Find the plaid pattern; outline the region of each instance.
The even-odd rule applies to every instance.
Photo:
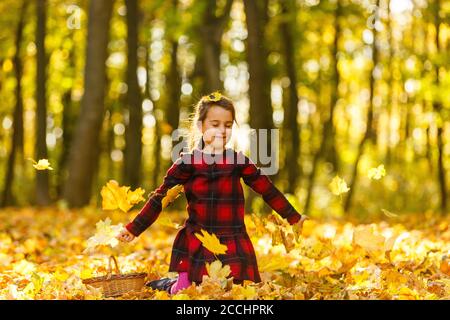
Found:
[[[202,229],[215,234],[228,249],[226,253],[217,257],[224,264],[229,264],[234,281],[250,280],[254,282],[261,282],[254,249],[245,227],[244,220],[244,194],[240,179],[262,196],[266,203],[275,211],[292,224],[297,223],[301,216],[272,182],[252,161],[241,152],[236,152],[231,149],[226,149],[222,155],[211,155],[197,149],[190,153],[182,153],[169,169],[161,186],[154,191],[135,219],[125,227],[137,237],[156,220],[162,209],[161,200],[170,188],[178,184],[183,184],[186,198],[188,203],[186,208],[189,216],[175,238],[172,253],[169,271],[188,272],[189,279],[198,283],[202,282],[202,277],[207,274],[205,262],[213,262],[217,258],[208,250],[204,248],[195,234]]]

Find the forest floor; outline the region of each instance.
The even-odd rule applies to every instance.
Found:
[[[385,217],[370,224],[360,224],[353,218],[352,222],[341,220],[310,220],[305,222],[302,237],[296,237],[291,227],[274,215],[269,218],[263,218],[250,213],[246,218],[247,229],[255,248],[262,279],[261,283],[246,282],[242,285],[236,285],[226,280],[220,268],[206,277],[200,286],[193,285],[171,297],[166,292],[147,289],[139,293],[130,293],[118,299],[450,299],[450,217],[441,217],[429,214],[414,214]],[[184,220],[183,212],[163,211],[157,222],[133,242],[89,253],[85,252],[87,239],[95,233],[97,221],[108,217],[115,223],[127,224],[137,211],[126,214],[115,212],[106,213],[94,208],[87,207],[79,210],[70,210],[54,208],[8,208],[0,211],[0,299],[103,299],[101,290],[83,285],[82,279],[105,275],[108,271],[108,257],[112,254],[116,255],[121,273],[148,272],[148,280],[175,274],[167,274],[172,245],[178,227]]]

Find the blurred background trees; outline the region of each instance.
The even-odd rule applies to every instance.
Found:
[[[235,102],[239,127],[235,127],[233,146],[246,152],[249,144],[248,128],[277,128],[281,130],[278,152],[280,171],[271,178],[300,211],[311,215],[338,216],[354,214],[364,217],[382,214],[380,208],[399,213],[421,211],[448,213],[450,150],[450,75],[449,70],[450,2],[441,0],[172,0],[168,1],[106,0],[53,0],[19,1],[5,0],[0,3],[0,182],[1,206],[17,206],[59,204],[74,207],[99,204],[99,190],[110,178],[132,187],[142,186],[149,192],[158,186],[171,163],[172,137],[172,131],[183,126],[198,99],[211,91],[220,90]],[[328,183],[337,175],[346,180],[351,190],[340,199],[329,192]],[[262,200],[247,188],[247,211],[268,211]],[[54,171],[35,171],[28,159],[48,158]],[[368,169],[385,164],[387,174],[381,181],[367,178]],[[186,205],[179,200],[176,205],[182,208]]]

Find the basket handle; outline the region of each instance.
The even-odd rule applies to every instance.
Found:
[[[114,261],[116,274],[120,274],[120,272],[116,258],[112,255],[109,258],[109,262],[108,273],[107,278],[110,278],[112,274],[112,265],[111,261]]]

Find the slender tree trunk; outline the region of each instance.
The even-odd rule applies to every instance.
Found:
[[[176,39],[171,40],[170,65],[166,79],[167,86],[167,91],[165,111],[166,119],[167,122],[170,126],[172,131],[178,129],[179,125],[180,109],[181,85],[182,81],[177,59],[178,53],[178,43]],[[179,142],[175,140],[171,142],[173,142],[173,146]]]
[[[46,0],[37,0],[37,21],[36,36],[37,58],[37,83],[36,100],[37,104],[36,121],[36,159],[47,159],[48,155],[46,141],[47,106],[46,105],[46,78],[47,59],[45,49],[46,21]],[[49,178],[47,170],[36,171],[36,205],[46,205],[50,204],[49,185]]]
[[[271,103],[271,76],[268,68],[267,55],[268,51],[265,42],[264,29],[265,31],[268,19],[268,1],[264,0],[260,1],[244,0],[244,7],[248,32],[247,43],[247,60],[249,71],[249,90],[250,106],[249,119],[250,128],[256,130],[256,138],[262,130],[267,130],[266,141],[254,140],[258,145],[263,146],[262,150],[258,148],[258,153],[260,153],[265,157],[275,158],[276,152],[274,147],[272,151],[271,138],[271,131],[274,127],[273,120],[273,111]],[[253,199],[255,196],[254,191],[250,190],[246,203],[246,210],[251,211]],[[263,166],[260,157],[253,159],[257,165]],[[263,212],[270,211],[267,205],[264,204]]]
[[[297,8],[294,0],[288,2],[281,0],[282,14],[286,19],[280,24],[281,34],[283,40],[286,72],[289,79],[288,99],[285,103],[285,109],[283,125],[284,133],[284,141],[287,141],[285,161],[285,169],[288,173],[287,177],[288,183],[286,191],[294,195],[296,188],[300,180],[300,175],[301,169],[299,165],[300,152],[301,144],[300,146],[299,126],[297,120],[299,99],[297,89],[297,70],[295,60],[295,40],[293,36],[296,20]]]
[[[335,34],[332,52],[333,68],[333,86],[330,104],[330,108],[328,117],[323,126],[321,143],[319,149],[314,155],[312,167],[312,171],[309,177],[308,190],[307,198],[306,198],[304,210],[305,214],[309,213],[310,206],[312,198],[312,193],[315,183],[316,173],[321,160],[328,160],[333,166],[333,170],[337,173],[339,172],[336,148],[335,147],[335,128],[333,124],[334,112],[338,97],[338,87],[340,80],[340,74],[337,66],[338,62],[337,58],[337,54],[339,50],[339,40],[341,36],[340,18],[342,14],[341,0],[338,0],[335,12],[334,27],[335,25]],[[319,101],[322,94],[319,94],[318,97]]]
[[[58,167],[59,173],[57,176],[58,181],[57,184],[57,191],[58,199],[63,197],[63,193],[65,180],[67,179],[67,163],[74,130],[75,114],[75,109],[78,105],[78,102],[75,103],[72,99],[72,87],[63,92],[62,101],[64,107],[63,112],[62,127],[63,131],[62,138],[63,142],[61,148],[61,153],[58,162]],[[69,64],[67,73],[73,80],[75,77],[75,46],[72,46],[69,55]]]
[[[446,177],[446,173],[443,161],[444,153],[444,148],[443,133],[445,126],[444,120],[437,123],[437,138],[438,160],[437,166],[438,170],[438,177],[440,190],[441,204],[441,211],[442,215],[447,214],[447,194]],[[439,13],[441,7],[440,0],[435,0],[434,7],[435,40],[436,46],[436,54],[441,54],[440,37],[440,27],[441,19]],[[443,107],[441,99],[438,97],[434,97],[433,102],[433,108],[436,114],[440,116],[442,112]],[[435,87],[439,88],[440,84],[439,71],[439,65],[435,65]]]
[[[23,36],[23,32],[25,21],[25,15],[28,3],[28,1],[24,0],[21,7],[19,20],[15,36],[15,43],[16,51],[13,58],[13,64],[15,72],[16,82],[15,93],[16,103],[13,118],[13,130],[11,142],[11,148],[8,160],[4,186],[1,203],[2,207],[15,204],[15,197],[12,192],[12,188],[14,176],[14,167],[16,160],[16,153],[19,153],[19,158],[23,158],[23,110],[22,83],[21,83],[23,72],[21,53],[21,47]]]
[[[369,140],[372,133],[373,123],[373,101],[374,93],[375,81],[373,73],[373,69],[377,66],[378,62],[377,33],[376,29],[372,28],[373,34],[372,53],[373,65],[370,71],[370,75],[369,102],[368,110],[366,122],[366,128],[365,133],[358,147],[357,157],[353,168],[350,180],[350,189],[347,194],[347,198],[345,199],[344,210],[347,213],[350,209],[354,191],[357,185],[358,171],[358,165],[364,150],[365,145],[367,140]],[[379,0],[377,0],[376,6],[376,10],[375,14],[378,20],[379,12],[378,14],[379,6]]]
[[[323,159],[331,163],[333,167],[333,171],[337,174],[339,173],[339,168],[338,157],[335,144],[336,129],[333,123],[334,116],[334,112],[339,96],[339,91],[338,89],[341,77],[338,68],[338,59],[339,43],[341,36],[341,28],[340,21],[342,14],[342,5],[341,0],[337,0],[337,6],[335,12],[334,26],[335,32],[334,41],[332,51],[332,57],[333,74],[332,81],[333,87],[331,91],[330,107],[329,116],[325,124],[325,129],[324,134],[326,134],[324,142]]]
[[[393,34],[391,26],[391,19],[390,4],[387,7],[388,12],[387,25],[387,30],[389,41],[389,46],[388,53],[389,51],[388,59],[388,63],[387,63],[389,71],[387,75],[388,79],[386,80],[388,85],[387,102],[386,102],[388,114],[387,137],[388,142],[387,146],[386,161],[386,167],[390,167],[393,161],[392,156],[392,149],[391,142],[392,130],[391,126],[392,118],[392,104],[394,100],[393,97],[393,84],[394,86],[392,74],[393,64],[392,62],[394,53],[393,46],[394,41],[393,40]]]
[[[127,21],[128,33],[127,37],[128,51],[127,84],[128,84],[127,99],[127,103],[129,119],[125,134],[126,141],[124,165],[124,183],[134,188],[138,187],[140,183],[142,155],[142,99],[137,77],[138,59],[137,51],[138,47],[138,23],[140,16],[138,4],[137,0],[126,0],[127,14]]]
[[[107,56],[107,48],[109,32],[109,24],[114,1],[108,0],[96,0],[90,2],[88,22],[88,35],[85,74],[85,90],[82,101],[80,114],[78,119],[75,137],[70,151],[69,170],[69,175],[65,189],[65,197],[70,207],[80,207],[88,204],[91,196],[93,177],[96,166],[99,159],[98,148],[100,132],[104,114],[104,101],[106,78],[106,68],[105,63]]]
[[[220,16],[216,16],[217,4],[217,0],[206,0],[206,7],[204,13],[204,19],[202,24],[199,29],[202,39],[201,47],[202,51],[202,59],[204,75],[205,77],[203,90],[205,94],[218,90],[223,90],[223,84],[220,78],[220,65],[221,43],[225,25],[228,19],[233,0],[227,0],[223,12]]]

